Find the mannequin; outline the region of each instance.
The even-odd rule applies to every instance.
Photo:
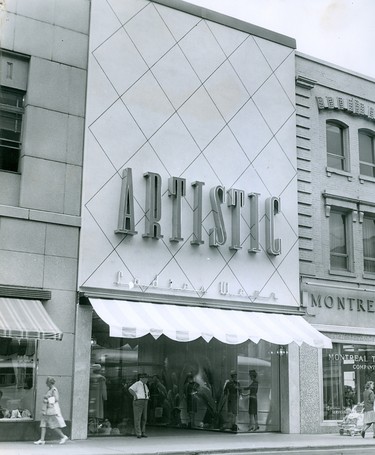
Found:
[[[104,402],[107,398],[106,378],[100,373],[101,369],[101,364],[93,364],[91,367],[90,378],[89,401],[89,416],[90,420],[95,419],[95,428],[97,427],[97,423],[104,418]]]

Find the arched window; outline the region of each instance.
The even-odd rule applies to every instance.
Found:
[[[326,126],[326,135],[327,157],[327,165],[328,167],[344,171],[348,171],[347,142],[348,144],[347,135],[347,127],[345,124],[335,121],[327,121]]]
[[[359,130],[358,135],[359,150],[360,170],[360,174],[366,176],[375,177],[375,133],[371,131],[367,130]]]

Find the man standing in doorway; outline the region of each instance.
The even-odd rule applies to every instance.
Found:
[[[146,432],[147,412],[149,397],[150,396],[149,391],[147,384],[148,376],[146,373],[138,373],[138,380],[132,385],[128,389],[134,399],[133,402],[134,426],[135,432],[137,438],[147,437]]]

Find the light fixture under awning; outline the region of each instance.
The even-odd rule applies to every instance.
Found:
[[[63,334],[54,323],[39,300],[32,300],[9,298],[0,298],[0,337],[32,339],[41,339],[62,340]]]
[[[150,334],[156,339],[162,335],[166,336],[176,341],[189,342],[201,337],[208,342],[213,338],[227,344],[239,344],[249,340],[257,343],[261,340],[280,345],[286,345],[294,342],[300,345],[304,343],[319,348],[332,348],[331,340],[312,327],[302,316],[220,309],[206,308],[202,307],[113,300],[96,299],[90,298],[91,303],[95,311],[104,322],[109,325],[111,337],[135,338]]]

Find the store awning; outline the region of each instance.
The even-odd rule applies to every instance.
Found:
[[[61,330],[56,326],[39,300],[32,300],[9,298],[0,298],[0,337],[20,338],[29,339],[44,339],[61,340],[63,336]]]
[[[332,348],[331,340],[312,327],[302,316],[271,313],[252,312],[178,305],[99,299],[90,298],[90,302],[98,315],[110,327],[110,337],[137,338],[150,334],[156,339],[163,335],[180,342],[189,342],[201,337],[208,342],[213,338],[227,344],[239,344],[249,340],[257,343],[261,340],[280,345],[286,345],[294,342],[300,345],[304,343],[319,348]]]

